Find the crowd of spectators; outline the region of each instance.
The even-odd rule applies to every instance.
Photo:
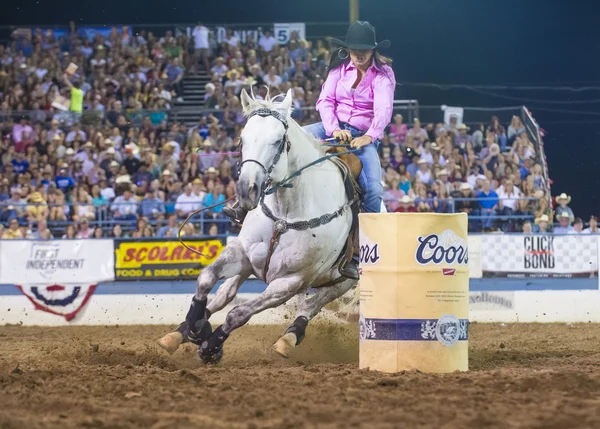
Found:
[[[301,108],[315,106],[329,59],[328,43],[301,40],[295,32],[287,45],[279,47],[269,30],[255,40],[250,34],[242,43],[231,29],[220,44],[206,27],[199,23],[188,36],[167,32],[161,38],[143,30],[133,35],[129,27],[113,28],[107,37],[98,34],[93,40],[79,34],[73,25],[66,36],[55,37],[51,30],[18,35],[10,44],[0,47],[0,217],[2,238],[101,237],[176,237],[183,220],[194,210],[223,202],[235,195],[236,143],[244,123],[239,96],[242,88],[252,89],[258,98],[267,96],[267,85],[272,95],[294,89],[294,118],[302,124],[319,121],[316,110]],[[423,124],[416,118],[410,128],[397,113],[379,148],[385,189],[384,199],[389,211],[440,212],[467,212],[472,231],[490,231],[547,230],[552,223],[553,214],[541,166],[537,161],[535,148],[517,115],[506,131],[497,118],[472,130],[452,117],[449,124]],[[168,117],[172,102],[185,96],[182,76],[208,70],[211,81],[206,84],[205,107],[212,110],[191,128]],[[182,235],[225,235],[232,227],[219,206],[203,213],[196,222],[185,224]],[[569,213],[568,227],[576,231],[577,220],[562,199],[557,199],[557,218],[562,226],[564,213]]]

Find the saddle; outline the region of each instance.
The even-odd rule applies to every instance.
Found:
[[[348,201],[352,201],[351,207],[352,215],[352,222],[348,239],[343,250],[337,259],[335,265],[339,264],[344,259],[347,263],[352,259],[352,255],[359,253],[358,215],[360,210],[361,192],[358,182],[358,178],[362,170],[362,163],[356,155],[352,154],[346,154],[329,159],[340,169],[343,178],[346,194]],[[333,147],[326,152],[329,153],[339,153],[347,150],[344,148],[339,148]]]

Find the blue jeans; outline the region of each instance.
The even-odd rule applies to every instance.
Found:
[[[383,188],[381,181],[381,166],[378,154],[379,140],[375,140],[373,143],[363,147],[354,153],[360,160],[362,164],[362,169],[358,181],[362,191],[362,208],[363,212],[372,213],[377,213],[381,212]],[[303,127],[308,133],[319,139],[326,139],[328,137],[322,123],[315,123]],[[348,124],[342,123],[340,125],[342,129],[350,131],[353,137],[360,136],[362,132]]]
[[[493,218],[496,214],[495,210],[487,211],[487,209],[481,209],[481,216],[485,218],[482,220],[482,224],[483,228],[492,229],[493,224],[494,220]]]

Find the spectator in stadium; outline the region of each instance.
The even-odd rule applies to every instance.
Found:
[[[19,229],[19,223],[17,219],[13,218],[9,220],[7,229],[5,229],[2,235],[2,239],[19,239],[24,238],[22,234],[21,229]]]
[[[484,218],[482,222],[482,227],[484,231],[491,231],[493,227],[493,216],[495,215],[498,208],[499,201],[497,193],[491,189],[491,183],[487,178],[482,181],[482,190],[477,194],[481,215]]]
[[[180,218],[185,218],[192,212],[198,210],[202,208],[202,200],[200,196],[192,192],[192,184],[187,184],[184,188],[184,193],[183,193],[177,197],[175,207],[176,212]]]
[[[203,65],[205,70],[208,72],[210,68],[209,64],[209,36],[210,32],[206,26],[205,27],[200,21],[196,26],[192,32],[192,35],[194,39],[194,53],[191,71],[192,73],[196,72],[198,66],[198,62],[201,61]]]
[[[419,168],[416,172],[415,179],[424,184],[429,185],[433,182],[433,176],[429,167],[427,160],[421,157],[417,163]]]
[[[550,232],[548,228],[548,226],[550,222],[550,218],[545,213],[535,220],[536,226],[536,227],[533,232],[545,233]]]
[[[508,128],[507,136],[509,145],[512,145],[516,138],[522,133],[526,131],[524,126],[519,116],[514,115],[511,120],[511,123]]]
[[[559,226],[555,227],[554,229],[554,233],[559,234],[565,234],[572,233],[574,230],[571,224],[570,218],[568,212],[565,211],[564,210],[558,218],[559,222]]]
[[[166,211],[164,203],[159,197],[158,199],[157,192],[153,189],[149,187],[146,193],[146,197],[141,200],[140,205],[140,215],[146,218],[159,220],[164,219],[164,215]]]
[[[81,88],[81,82],[78,78],[73,82],[71,82],[66,73],[63,76],[63,81],[67,86],[70,89],[71,97],[70,107],[69,108],[73,115],[73,120],[78,121],[81,117],[83,110],[84,92]]]
[[[417,209],[414,204],[410,196],[406,195],[405,195],[400,199],[400,203],[398,208],[396,208],[395,212],[402,213],[410,213],[408,212],[416,213]]]
[[[574,220],[572,227],[572,231],[567,232],[570,234],[581,234],[583,230],[583,221],[581,218],[577,217]]]
[[[410,137],[414,143],[416,149],[421,146],[429,139],[428,135],[425,129],[421,128],[421,123],[419,118],[415,118],[413,122],[413,127],[407,132],[406,137]]]
[[[159,229],[157,233],[157,237],[177,237],[178,235],[177,216],[174,212],[168,215],[167,224]]]
[[[507,177],[504,181],[503,185],[498,188],[496,192],[499,199],[498,208],[502,215],[509,216],[513,213],[516,208],[517,201],[521,196],[521,192],[518,187],[514,185],[512,180]]]
[[[472,142],[473,139],[471,135],[468,134],[469,127],[465,123],[461,123],[457,125],[457,133],[455,136],[455,146],[459,147],[462,149],[466,149],[467,142]]]
[[[558,205],[555,210],[556,218],[560,223],[560,219],[563,213],[567,212],[570,222],[573,222],[575,218],[572,209],[568,205],[572,198],[565,193],[561,193],[557,198],[556,196],[556,201]]]
[[[522,225],[522,232],[528,234],[532,233],[533,231],[532,225],[530,221],[529,220],[525,220]]]
[[[94,229],[90,227],[89,222],[87,218],[83,217],[79,223],[78,226],[78,230],[76,234],[76,238],[83,239],[91,238],[93,237]]]
[[[183,74],[184,72],[180,64],[180,60],[177,58],[173,58],[170,63],[167,67],[165,71],[167,78],[167,82],[169,89],[175,91],[177,101],[181,102],[183,101],[182,94],[183,90],[182,85]]]
[[[394,117],[394,123],[390,127],[390,136],[394,136],[393,141],[398,144],[403,144],[405,140],[408,130],[407,125],[403,123],[403,116],[400,114],[396,114]]]
[[[460,190],[452,193],[453,198],[458,199],[455,203],[455,211],[458,212],[466,213],[470,216],[477,215],[479,214],[479,206],[475,198],[471,185],[467,182],[463,182],[460,186]],[[470,227],[474,224],[470,221],[469,225]]]
[[[122,195],[116,197],[111,205],[111,210],[115,219],[119,220],[128,221],[133,221],[137,220],[137,202],[132,192],[130,187],[126,187],[124,190]]]
[[[589,222],[589,227],[583,230],[582,233],[587,234],[597,234],[599,233],[598,228],[597,216],[591,216]]]
[[[490,125],[488,126],[487,131],[488,135],[490,133],[494,135],[502,151],[504,151],[507,145],[507,141],[505,128],[501,125],[498,116],[492,116]]]

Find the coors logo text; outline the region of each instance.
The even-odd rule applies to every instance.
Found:
[[[457,264],[468,265],[468,251],[465,242],[457,236],[454,232],[448,230],[439,235],[431,234],[424,237],[418,237],[419,246],[416,251],[415,257],[417,262],[421,265],[426,265],[431,263],[448,265],[456,263]]]

